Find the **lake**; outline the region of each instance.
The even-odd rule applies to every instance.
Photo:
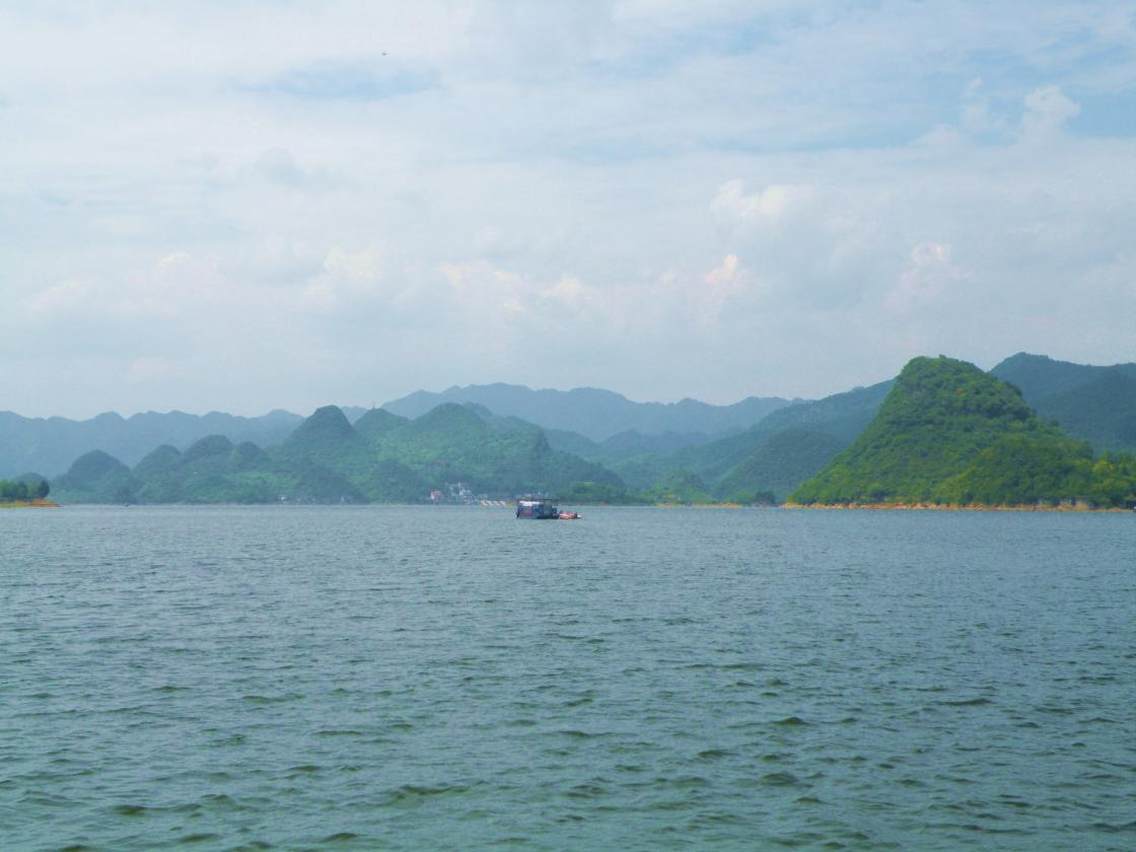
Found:
[[[592,508],[577,522],[516,521],[507,509],[420,507],[67,507],[59,511],[0,511],[0,848],[12,849],[299,848],[461,849],[496,846],[538,849],[671,848],[1133,849],[1136,833],[1136,516],[1125,514],[650,509]]]

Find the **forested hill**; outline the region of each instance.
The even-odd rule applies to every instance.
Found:
[[[612,438],[615,455],[630,456],[637,452],[703,443],[719,435],[748,428],[768,414],[788,404],[787,399],[750,397],[733,405],[717,406],[689,399],[674,404],[633,402],[611,391],[592,389],[534,391],[526,387],[497,384],[451,389],[440,394],[420,391],[385,406],[389,412],[413,420],[443,403],[480,404],[499,415],[517,417],[544,428],[575,431],[598,440]],[[61,474],[78,457],[97,448],[132,466],[155,448],[164,444],[183,448],[208,435],[222,435],[235,443],[250,441],[262,447],[279,446],[304,418],[290,412],[279,410],[257,417],[242,417],[220,412],[198,415],[178,411],[140,413],[125,417],[111,411],[83,421],[59,417],[33,418],[0,411],[0,478],[33,469],[50,476]],[[368,410],[343,406],[344,415],[353,423]]]
[[[887,503],[891,504],[1014,505],[1084,501],[1100,506],[1121,506],[1136,496],[1136,458],[1128,456],[1094,458],[1091,448],[1037,417],[1016,388],[965,362],[941,357],[914,359],[906,365],[871,424],[856,441],[791,496],[792,501],[805,504]]]
[[[121,417],[108,413],[87,421],[25,418],[0,412],[0,478],[12,478],[33,470],[55,477],[80,457],[125,499],[261,499],[274,489],[289,499],[417,499],[443,475],[482,483],[486,492],[522,482],[521,443],[554,467],[570,459],[590,465],[569,478],[538,476],[534,480],[564,489],[573,481],[601,483],[588,492],[591,499],[755,502],[782,501],[858,439],[887,426],[892,449],[871,451],[871,464],[887,462],[884,469],[896,493],[948,499],[942,481],[950,466],[932,469],[929,462],[954,447],[953,465],[988,439],[1021,434],[1080,438],[1096,452],[1136,452],[1136,363],[1098,368],[1021,353],[1003,361],[981,382],[973,366],[947,359],[916,359],[905,370],[909,378],[896,396],[912,416],[928,406],[921,433],[876,417],[895,386],[895,379],[810,401],[750,398],[731,406],[714,406],[690,400],[674,404],[636,403],[604,390],[543,391],[503,384],[453,388],[441,394],[419,392],[380,409],[326,408],[308,420],[281,410],[257,419],[214,413],[200,417],[177,412]],[[967,414],[946,407],[933,389],[932,375],[952,370],[970,395],[1002,399],[1003,413]],[[450,429],[458,445],[440,445],[437,438],[415,433],[433,423]],[[852,484],[828,470],[825,493],[836,500]],[[481,464],[476,457],[483,433],[491,436],[483,445],[500,454]],[[1065,442],[1059,455],[1087,458],[1088,449]],[[312,436],[334,448],[326,458],[309,443]],[[363,482],[349,462],[379,477]],[[1010,417],[1008,412],[1031,409],[1039,416]],[[234,453],[232,469],[218,461],[223,453]],[[480,402],[446,402],[448,398],[476,397]],[[997,380],[1001,377],[1020,390],[1020,395]],[[862,470],[841,470],[859,480]],[[908,448],[916,455],[899,464]],[[1107,458],[1103,466],[1123,463]]]
[[[1054,420],[1071,435],[1089,441],[1096,450],[1136,451],[1136,362],[1106,366],[1084,365],[1054,360],[1045,356],[1020,353],[1005,360],[992,369],[992,374],[1018,387],[1026,400],[1042,418]]]
[[[627,497],[620,478],[604,467],[552,449],[538,426],[495,416],[485,410],[446,403],[413,421],[379,410],[366,413],[353,425],[337,406],[323,407],[301,423],[279,447],[264,449],[250,442],[235,443],[221,435],[206,436],[182,451],[170,445],[161,445],[132,467],[98,449],[79,457],[66,474],[52,481],[52,492],[62,502],[123,503],[252,503],[299,502],[307,503],[426,502],[434,489],[448,494],[460,482],[473,493],[502,498],[532,491],[550,492],[568,498],[578,494],[616,502]]]
[[[572,433],[549,432],[553,445],[610,466],[630,486],[655,494],[669,494],[680,502],[716,499],[744,503],[782,500],[805,480],[819,471],[834,455],[853,441],[870,423],[890,387],[890,381],[837,394],[815,401],[799,402],[773,412],[750,429],[711,441],[679,443],[673,435],[669,442],[621,441],[611,439],[598,445]]]
[[[765,398],[749,397],[731,405],[714,405],[687,398],[675,403],[635,402],[611,391],[593,388],[578,388],[566,391],[548,389],[534,390],[522,385],[499,384],[456,386],[439,393],[420,391],[384,404],[383,408],[401,416],[415,418],[444,402],[472,403],[484,406],[498,415],[516,417],[545,428],[575,432],[594,441],[603,441],[621,433],[636,432],[646,435],[700,433],[712,435],[747,429],[769,414],[790,404],[790,400],[774,397]]]

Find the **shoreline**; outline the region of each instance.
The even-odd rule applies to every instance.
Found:
[[[824,509],[847,510],[892,511],[969,511],[992,512],[1053,512],[1076,513],[1121,513],[1134,511],[1123,507],[1094,507],[1083,504],[1040,505],[1034,504],[968,504],[962,505],[952,504],[912,503],[822,503],[811,504],[785,503],[779,508],[790,509]]]
[[[572,503],[578,508],[645,508],[668,509],[739,510],[744,509],[829,510],[981,512],[1047,512],[1070,513],[1129,513],[1134,509],[1122,507],[1093,507],[1083,504],[1049,506],[1032,504],[1002,505],[972,504],[956,505],[921,503],[827,503],[805,504],[787,502],[780,504],[743,504],[731,502],[715,503]],[[128,504],[153,507],[253,507],[282,506],[290,507],[317,506],[324,507],[345,505],[334,503],[157,503],[153,504]],[[0,502],[0,509],[62,509],[61,504],[48,500]],[[431,504],[409,503],[352,503],[347,505],[355,507],[370,506],[386,506],[425,507]],[[68,505],[114,507],[122,505],[117,503],[74,503]],[[473,508],[500,508],[475,506]]]
[[[43,509],[49,509],[60,508],[60,504],[50,500],[41,499],[26,501],[18,501],[0,502],[0,509],[18,509],[22,508]]]

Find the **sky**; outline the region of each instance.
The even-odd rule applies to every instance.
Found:
[[[748,395],[815,397],[890,378],[914,355],[951,354],[987,368],[1019,350],[1092,364],[1136,360],[1136,1],[1086,2],[845,2],[841,0],[597,0],[593,2],[256,2],[0,2],[0,408],[36,416],[179,409],[257,414],[277,407],[305,413],[324,403],[373,405],[415,390],[500,381],[543,387],[605,386],[639,400],[731,402]]]

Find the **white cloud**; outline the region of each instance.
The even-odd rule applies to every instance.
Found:
[[[556,282],[542,291],[542,296],[561,307],[577,312],[582,312],[599,307],[600,295],[595,289],[584,284],[578,277],[570,275],[562,275]]]
[[[324,271],[330,275],[363,284],[369,284],[378,281],[382,274],[382,255],[377,248],[367,248],[353,252],[346,250],[339,246],[335,246],[328,252],[323,265]]]
[[[723,259],[721,263],[705,275],[704,279],[706,283],[712,287],[718,288],[727,287],[736,283],[739,277],[739,264],[738,257],[733,254],[728,254]]]
[[[913,310],[933,306],[936,301],[943,296],[947,288],[961,281],[966,275],[952,261],[952,249],[949,244],[927,241],[912,247],[908,261],[900,275],[896,286],[885,299],[884,306],[890,311],[900,314],[907,314]]]
[[[711,205],[713,211],[727,221],[745,224],[767,225],[776,224],[794,210],[805,204],[813,195],[812,187],[805,185],[773,184],[747,195],[743,180],[734,179],[727,182],[720,187]]]
[[[0,201],[0,332],[20,350],[48,344],[53,354],[5,372],[5,407],[43,414],[156,407],[256,409],[391,397],[419,386],[498,380],[614,386],[639,397],[732,399],[748,393],[816,394],[885,377],[925,348],[989,361],[1026,347],[1069,358],[1130,359],[1134,263],[1129,245],[1136,216],[1136,144],[1115,118],[1133,103],[1132,18],[1106,3],[1044,3],[1027,16],[1013,6],[885,2],[866,8],[831,2],[617,0],[611,3],[510,5],[474,0],[404,4],[333,0],[320,4],[7,5],[0,11],[4,173]],[[538,368],[522,357],[535,342],[551,354]],[[454,358],[431,357],[440,340]]]
[[[1059,132],[1069,120],[1080,113],[1080,106],[1064,94],[1058,86],[1050,85],[1033,90],[1024,99],[1025,109],[1022,119],[1022,128],[1024,136],[1029,140]]]
[[[89,304],[91,300],[91,287],[84,282],[72,279],[61,282],[36,293],[25,300],[26,309],[34,315],[49,316],[54,317],[64,313],[77,310]]]
[[[176,365],[168,359],[159,357],[141,357],[130,361],[127,372],[127,381],[134,384],[159,381],[165,381],[171,378],[177,371]]]

